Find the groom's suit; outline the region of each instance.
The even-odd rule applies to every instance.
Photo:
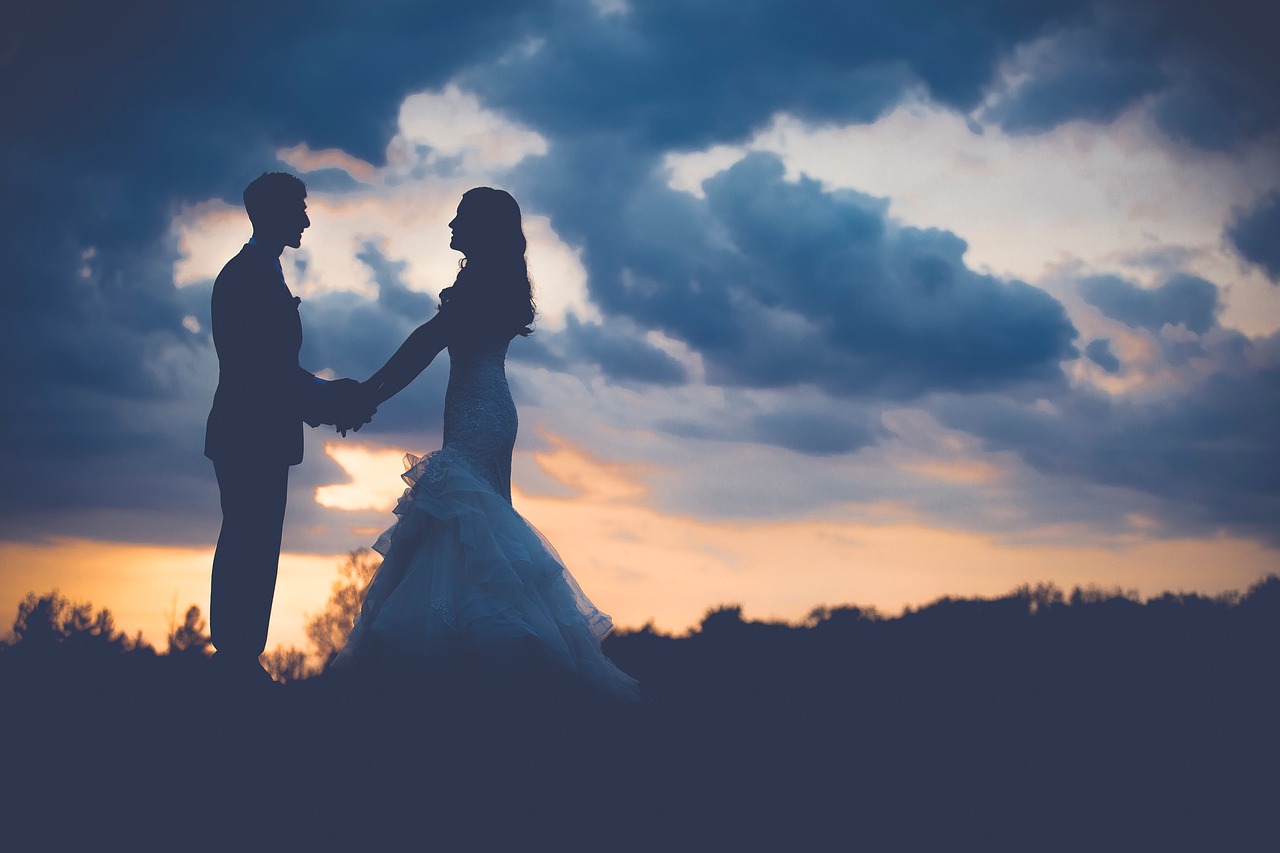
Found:
[[[303,421],[318,425],[327,402],[326,384],[298,365],[303,333],[297,303],[285,283],[277,256],[251,242],[227,263],[215,281],[212,296],[212,333],[219,360],[219,382],[207,423],[205,455],[213,461],[221,495],[223,521],[213,565],[210,610],[211,638],[221,657],[254,661],[264,649],[278,567],[289,467],[303,461]]]

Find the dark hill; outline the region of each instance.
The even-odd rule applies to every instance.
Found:
[[[713,611],[690,637],[674,638],[643,629],[610,637],[606,649],[651,695],[639,706],[604,705],[536,672],[523,679],[442,672],[359,681],[326,675],[249,696],[228,696],[215,686],[203,655],[160,655],[122,643],[50,639],[0,648],[4,766],[1,796],[7,849],[71,849],[83,842],[107,849],[736,850],[1275,850],[1280,789],[1280,579],[1271,577],[1240,597],[1163,596],[1144,603],[1120,594],[1026,588],[996,601],[944,600],[892,619],[852,607],[817,611],[800,626],[744,621],[736,607]]]

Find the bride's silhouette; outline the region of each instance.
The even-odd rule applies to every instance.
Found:
[[[335,666],[497,661],[518,666],[539,660],[612,697],[636,698],[637,683],[610,662],[599,646],[613,622],[590,603],[548,542],[512,508],[510,491],[511,461],[518,418],[503,367],[509,343],[516,336],[529,334],[535,312],[525,258],[526,245],[518,204],[507,192],[480,186],[464,194],[452,223],[451,246],[466,256],[454,284],[442,292],[439,313],[414,331],[388,362],[363,385],[371,409],[407,386],[444,348],[450,352],[450,373],[445,403],[443,447],[423,458],[407,456],[409,488],[395,509],[398,521],[374,544],[385,560],[370,584],[361,611]]]

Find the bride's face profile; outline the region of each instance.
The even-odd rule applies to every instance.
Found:
[[[455,217],[449,223],[451,234],[450,247],[466,256],[467,262],[522,263],[526,245],[521,225],[520,211],[514,199],[507,192],[486,187],[478,187],[466,192],[459,203]]]
[[[453,219],[448,223],[451,233],[450,247],[464,255],[454,286],[463,285],[463,290],[452,292],[450,299],[462,293],[476,294],[487,291],[506,314],[508,307],[525,305],[518,313],[524,316],[518,334],[532,334],[528,327],[536,314],[526,260],[527,241],[523,232],[520,208],[513,197],[505,191],[488,187],[476,187],[463,194]]]
[[[455,217],[449,222],[448,226],[451,230],[450,248],[458,251],[469,258],[476,247],[476,236],[473,224],[475,216],[468,216],[467,212],[469,205],[465,196],[457,208]]]

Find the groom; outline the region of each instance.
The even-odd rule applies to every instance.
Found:
[[[219,361],[219,382],[208,419],[204,454],[212,460],[220,492],[223,521],[213,562],[210,607],[211,634],[219,670],[230,683],[247,684],[272,681],[257,659],[264,650],[278,567],[289,467],[303,461],[303,425],[338,424],[357,429],[376,411],[360,401],[357,382],[349,378],[327,382],[298,366],[302,334],[298,304],[285,283],[279,259],[285,246],[297,248],[310,221],[306,212],[306,187],[300,179],[287,173],[265,173],[249,184],[242,197],[254,230],[251,239],[217,276],[212,293],[212,333]]]

